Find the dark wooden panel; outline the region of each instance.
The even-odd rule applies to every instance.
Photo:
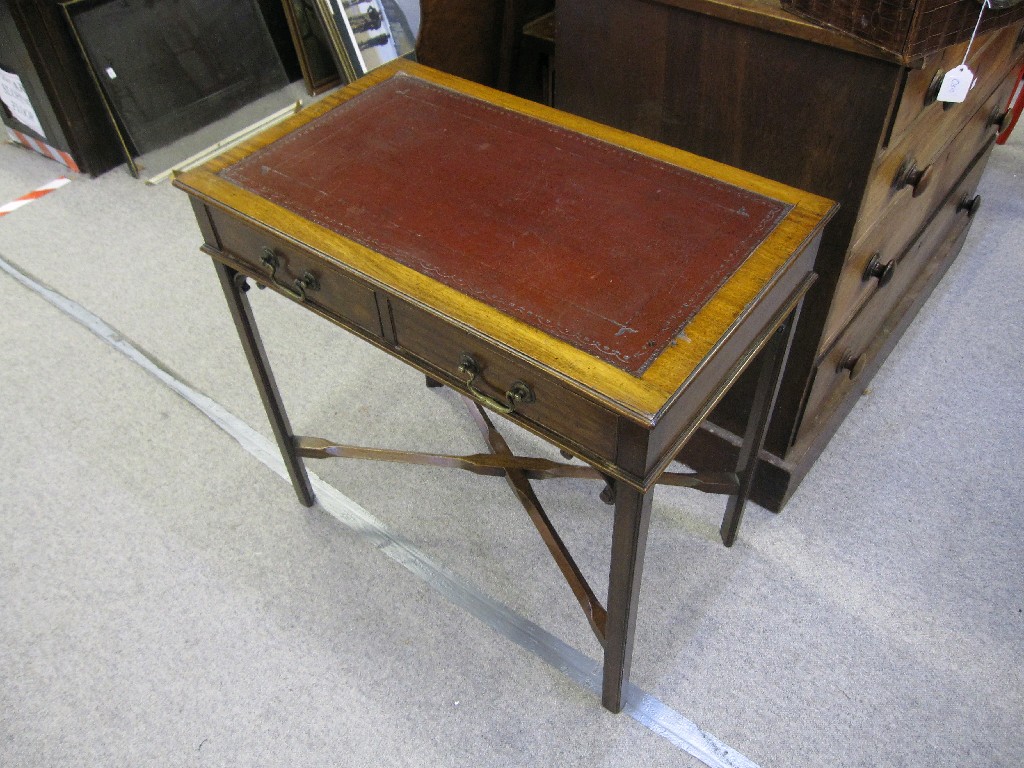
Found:
[[[500,47],[502,35],[503,0],[421,0],[421,27],[416,49],[418,61],[428,66],[487,85],[496,85],[500,66]]]
[[[166,0],[157,4],[144,0],[81,0],[67,8],[103,90],[136,152],[145,153],[181,138],[286,85],[288,81],[259,10],[252,0]]]
[[[28,76],[27,88],[43,124],[47,143],[70,154],[83,172],[97,175],[124,161],[114,130],[108,119],[68,28],[57,0],[9,0],[6,4],[16,34],[20,36],[34,72]],[[22,77],[26,80],[26,72],[18,72]]]
[[[802,40],[643,0],[567,0],[559,3],[558,107],[623,128],[845,203],[856,197],[856,187],[870,168],[901,68]]]

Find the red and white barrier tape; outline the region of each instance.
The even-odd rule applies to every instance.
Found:
[[[77,173],[81,171],[72,156],[66,152],[55,148],[43,141],[9,127],[7,129],[8,139],[14,143],[20,144],[60,163]]]
[[[30,203],[69,183],[70,179],[66,177],[60,177],[6,204],[0,206],[0,218],[21,207]]]

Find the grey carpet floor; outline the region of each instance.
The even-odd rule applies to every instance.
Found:
[[[289,485],[165,385],[15,280],[0,273],[0,766],[150,765],[697,766],[701,763],[637,721],[603,711],[593,693],[447,599],[321,508],[300,508]],[[962,254],[786,509],[778,517],[753,506],[731,551],[716,541],[722,500],[675,488],[655,496],[633,671],[635,683],[760,766],[1018,766],[1024,763],[1024,546],[1020,532],[1024,460],[1021,329],[1024,306],[1024,144],[1020,136],[996,153],[980,189],[985,202]],[[184,195],[167,185],[148,187],[118,169],[97,179],[83,178],[0,220],[0,257],[96,314],[161,365],[265,435],[271,435]],[[533,529],[502,482],[431,469],[340,461],[311,463],[311,469],[456,577],[595,660],[600,651]],[[452,393],[424,389],[421,377],[268,292],[250,293],[296,431],[369,445],[450,452],[479,452],[480,438]],[[611,516],[591,485],[570,481],[540,484],[541,497],[593,584],[603,585]],[[61,167],[19,147],[0,145],[0,203],[61,175]],[[549,456],[552,450],[527,434],[511,432],[513,448]]]

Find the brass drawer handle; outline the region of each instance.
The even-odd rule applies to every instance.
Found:
[[[505,395],[507,402],[503,402],[486,394],[475,387],[474,383],[478,376],[482,373],[482,369],[473,356],[468,353],[463,353],[460,359],[459,372],[466,376],[465,384],[470,393],[477,402],[486,406],[503,415],[511,414],[520,403],[531,403],[535,401],[535,396],[531,388],[522,381],[514,381]]]
[[[995,127],[1000,134],[1006,131],[1010,124],[1013,116],[1011,111],[1005,111],[1001,110],[997,107],[992,112],[987,123],[989,127]]]
[[[872,256],[864,273],[863,280],[866,281],[872,277],[877,278],[879,288],[883,287],[889,283],[893,276],[897,264],[896,260],[891,260],[883,264],[880,259],[880,252],[875,252]]]
[[[925,94],[924,102],[924,106],[929,106],[937,101],[937,98],[943,82],[946,72],[939,68],[935,73]]]
[[[924,193],[930,185],[933,174],[931,164],[922,169],[918,169],[914,159],[908,158],[903,162],[898,170],[893,183],[894,189],[899,190],[906,186],[913,187],[912,197],[917,197]]]
[[[269,247],[264,247],[261,259],[262,264],[268,269],[271,282],[287,295],[300,302],[306,302],[306,290],[319,290],[319,283],[315,275],[307,270],[301,278],[296,278],[290,286],[278,279],[276,273],[279,266],[279,259],[276,253]]]

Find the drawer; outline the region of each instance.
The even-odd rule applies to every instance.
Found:
[[[995,31],[981,37],[972,46],[968,63],[978,78],[977,84],[963,104],[948,104],[936,101],[938,89],[946,72],[961,64],[968,46],[965,42],[927,56],[921,68],[909,71],[886,145],[891,146],[898,144],[908,129],[918,136],[933,132],[951,134],[1005,75],[1014,59],[1024,50],[1024,27],[1016,26]]]
[[[242,269],[261,283],[295,300],[309,304],[344,326],[355,328],[382,339],[381,325],[374,289],[350,276],[339,267],[334,269],[323,256],[315,255],[260,230],[245,225],[217,211],[211,210],[211,216],[225,260]]]
[[[563,386],[555,379],[486,340],[461,329],[401,300],[390,298],[390,313],[399,355],[415,363],[432,375],[466,394],[467,375],[459,369],[465,354],[472,358],[478,371],[473,386],[488,396],[503,402],[517,381],[525,384],[532,393],[532,402],[519,401],[511,418],[541,434],[553,436],[556,441],[574,446],[589,446],[590,451],[578,450],[579,455],[594,455],[614,463],[618,418],[614,413]],[[453,385],[453,380],[464,385]]]
[[[843,396],[857,385],[860,373],[870,364],[870,354],[878,348],[892,327],[903,315],[897,311],[902,301],[908,308],[914,297],[908,290],[932,271],[939,268],[951,247],[956,247],[981,203],[975,193],[988,157],[987,149],[938,209],[935,216],[921,234],[897,260],[890,280],[884,289],[875,292],[817,365],[804,413],[802,429],[812,424],[819,413],[827,416],[833,409],[824,407],[829,400]]]
[[[888,208],[878,221],[851,247],[835,290],[819,349],[827,349],[863,303],[877,292],[890,290],[890,284],[900,255],[915,236],[931,212],[916,202],[930,202],[930,195],[923,200],[910,198],[911,205],[895,205]],[[934,179],[935,194],[946,191],[962,174],[963,159],[972,157],[977,148],[996,134],[997,128],[989,120],[993,112],[998,112],[1009,97],[1013,84],[1007,80],[990,98],[938,162],[940,178]]]
[[[998,132],[998,119],[1005,114],[1004,109],[1014,85],[1010,78],[1005,78],[972,115],[961,131],[955,137],[928,137],[917,145],[905,142],[884,155],[873,172],[851,240],[856,245],[882,217],[922,222],[928,218],[935,204],[943,198],[984,144]],[[940,140],[944,142],[944,146],[936,147]]]

